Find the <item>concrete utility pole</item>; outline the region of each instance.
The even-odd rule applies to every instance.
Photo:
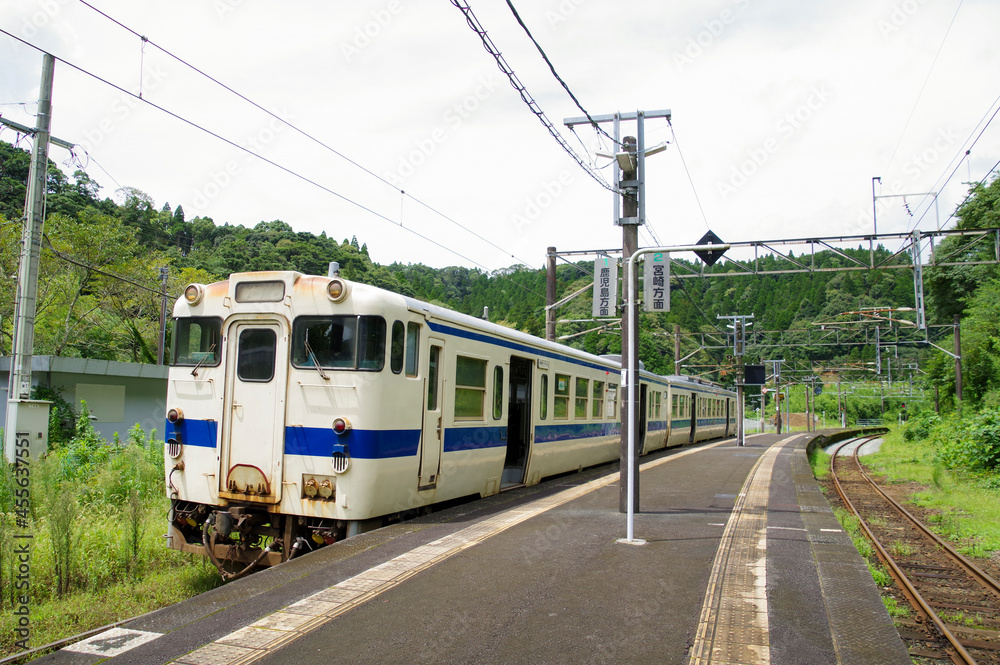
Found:
[[[960,326],[961,318],[959,314],[955,314],[953,319],[954,325],[954,353],[955,385],[956,405],[958,414],[961,415],[962,411],[962,376],[961,353]]]
[[[747,315],[725,316],[718,315],[717,319],[729,319],[733,321],[731,328],[733,328],[733,351],[737,364],[737,446],[745,446],[744,417],[744,404],[745,366],[744,362],[745,348],[745,338],[746,328],[752,325],[753,314]]]
[[[556,325],[556,315],[553,306],[555,304],[557,289],[556,260],[557,256],[555,247],[551,246],[547,248],[546,267],[546,282],[545,339],[549,341],[555,341]]]
[[[657,110],[564,119],[564,125],[571,127],[580,124],[594,125],[609,122],[613,123],[613,139],[615,143],[615,153],[613,161],[613,181],[621,193],[621,200],[617,195],[613,197],[613,219],[615,224],[622,227],[623,239],[623,259],[630,257],[638,250],[638,227],[645,223],[645,202],[644,189],[646,149],[644,135],[644,119],[649,118],[665,118],[669,121],[672,113],[668,110]],[[638,482],[638,454],[631,455],[635,483],[627,483],[628,435],[623,426],[620,443],[621,466],[620,491],[620,512],[628,512],[628,485],[632,486],[633,509],[638,510],[639,487]],[[638,349],[638,328],[629,328],[627,307],[622,310],[622,368],[629,367],[628,347],[627,339],[634,341],[634,348]],[[620,140],[620,124],[621,120],[635,120],[637,125],[637,136]],[[638,410],[640,401],[637,397],[634,403],[627,399],[622,399],[621,422],[626,423],[629,413]],[[622,285],[628,284],[630,275],[622,273]],[[623,383],[621,393],[630,394]],[[622,374],[629,381],[634,381],[635,377]],[[629,306],[637,310],[637,303],[632,302]],[[633,265],[632,270],[637,273],[638,267]]]
[[[47,449],[48,402],[30,401],[32,362],[38,274],[43,225],[51,115],[51,103],[55,61],[52,55],[44,54],[42,74],[31,158],[31,169],[18,275],[18,288],[15,309],[14,331],[5,426],[5,450],[8,460],[13,462],[15,448],[29,447],[32,457],[37,457]]]

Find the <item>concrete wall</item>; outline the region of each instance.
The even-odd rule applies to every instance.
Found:
[[[137,422],[147,433],[155,429],[161,437],[164,428],[167,381],[167,367],[163,366],[74,358],[47,356],[35,356],[32,360],[32,385],[48,387],[55,390],[79,412],[81,399],[86,401],[95,430],[111,442],[116,432],[122,439]],[[11,358],[0,356],[0,384],[4,407],[0,412],[0,427],[4,427]]]

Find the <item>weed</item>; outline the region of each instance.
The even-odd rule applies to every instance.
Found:
[[[899,605],[896,599],[890,596],[883,596],[882,599],[884,605],[890,617],[901,618],[905,618],[910,616],[910,612],[908,608]]]

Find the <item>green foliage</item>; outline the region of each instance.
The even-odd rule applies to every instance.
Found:
[[[956,426],[938,432],[935,438],[938,443],[938,461],[948,468],[963,468],[975,471],[995,471],[1000,469],[1000,410],[986,410],[963,421]]]
[[[123,441],[106,442],[96,434],[87,416],[78,417],[72,438],[31,465],[30,488],[32,507],[29,529],[33,532],[31,570],[33,624],[52,640],[124,618],[204,590],[220,582],[214,568],[204,569],[202,561],[166,548],[161,535],[168,506],[162,470],[163,446],[155,432],[144,432],[137,424]],[[10,579],[11,541],[14,531],[14,501],[11,465],[0,464],[0,607],[9,602],[14,589]],[[0,656],[13,650],[12,614],[0,612]]]
[[[59,391],[45,386],[34,386],[31,393],[31,399],[48,401],[52,402],[49,413],[48,440],[48,445],[50,449],[60,448],[68,442],[76,430],[76,415],[71,404],[64,399]]]

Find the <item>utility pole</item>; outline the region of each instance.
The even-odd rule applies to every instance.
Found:
[[[167,282],[169,274],[169,268],[164,266],[160,268],[161,290],[161,305],[159,325],[159,331],[157,361],[158,365],[164,365],[166,324],[168,300],[167,293]]]
[[[564,119],[564,125],[571,127],[578,124],[594,125],[609,122],[613,123],[613,138],[616,152],[613,156],[613,180],[618,190],[613,198],[613,221],[622,228],[624,258],[632,257],[638,250],[638,227],[645,223],[645,158],[647,154],[645,145],[644,122],[646,118],[665,118],[669,121],[672,113],[668,110],[641,111]],[[629,513],[629,487],[631,487],[631,504],[634,511],[639,511],[639,495],[638,450],[629,451],[629,434],[623,426],[620,441],[620,512]],[[622,345],[622,368],[630,367],[629,348],[638,349],[638,326],[629,326],[629,308],[638,313],[637,302],[627,301],[621,315]],[[635,382],[638,378],[623,372],[621,422],[626,423],[630,413],[638,414],[640,400],[636,391],[627,391],[625,381]],[[636,120],[637,136],[620,140],[620,124],[621,120]],[[632,263],[631,274],[622,274],[623,285],[637,278],[638,266]],[[636,395],[634,401],[625,395]],[[640,446],[641,442],[635,441],[634,446]],[[630,474],[633,478],[632,482],[627,481]]]
[[[962,410],[962,376],[961,353],[960,326],[960,322],[961,318],[959,314],[955,314],[953,319],[954,325],[954,357],[956,406],[959,416],[961,416]]]
[[[681,338],[680,331],[681,329],[679,324],[675,324],[674,329],[674,354],[675,352],[674,371],[674,375],[680,375],[681,365],[681,349],[680,344]]]
[[[43,227],[51,117],[51,103],[55,61],[52,55],[44,54],[36,123],[31,158],[31,168],[18,274],[18,289],[15,307],[15,319],[5,427],[5,452],[9,461],[14,462],[15,449],[28,447],[31,457],[36,458],[47,450],[48,402],[31,401],[31,367],[33,348],[39,262]]]
[[[737,446],[745,446],[744,417],[744,404],[745,366],[744,361],[746,328],[753,324],[749,319],[754,319],[754,314],[748,315],[725,316],[717,315],[717,319],[729,319],[733,321],[732,326],[726,326],[733,329],[733,350],[737,363]]]
[[[556,325],[556,318],[554,306],[557,290],[556,261],[557,256],[555,247],[551,246],[547,248],[546,267],[546,280],[545,339],[549,341],[555,341]]]

